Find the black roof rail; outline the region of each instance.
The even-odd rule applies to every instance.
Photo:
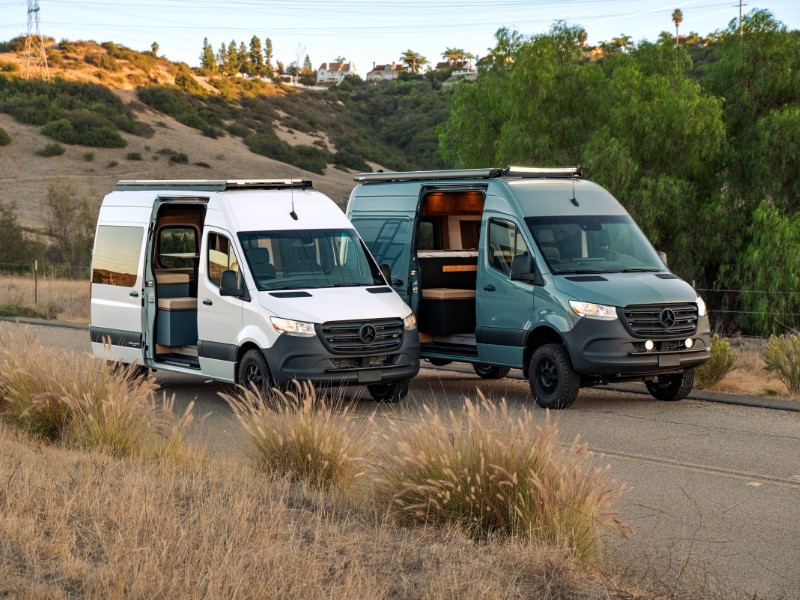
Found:
[[[399,172],[385,172],[359,173],[354,176],[354,181],[362,183],[398,181],[440,180],[461,179],[483,179],[503,177],[538,178],[581,178],[585,175],[582,167],[529,167],[507,166],[503,168],[463,169]]]
[[[294,179],[246,179],[244,180],[119,180],[115,188],[116,191],[135,190],[215,191],[217,192],[229,190],[256,189],[313,189],[312,180]]]

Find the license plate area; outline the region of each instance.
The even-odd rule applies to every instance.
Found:
[[[680,366],[680,355],[660,355],[659,358],[659,367],[675,367]]]
[[[358,383],[370,383],[379,382],[381,379],[381,374],[380,370],[369,370],[365,371],[358,371]]]

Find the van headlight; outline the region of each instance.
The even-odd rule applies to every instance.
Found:
[[[696,300],[697,305],[698,309],[698,316],[701,317],[706,316],[707,312],[707,307],[703,299],[699,296],[698,296]]]
[[[416,329],[417,325],[417,321],[415,316],[412,312],[411,314],[404,318],[404,329],[408,331]]]
[[[313,323],[292,320],[275,317],[270,317],[271,323],[274,329],[279,333],[293,336],[308,337],[312,337],[316,335],[315,327]]]
[[[579,316],[593,319],[606,320],[614,320],[618,318],[616,307],[591,303],[570,300],[569,303],[573,311]]]

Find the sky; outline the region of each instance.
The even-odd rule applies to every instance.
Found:
[[[424,56],[430,64],[440,62],[445,48],[458,48],[482,57],[494,44],[494,34],[500,26],[515,29],[526,36],[547,32],[558,18],[586,29],[590,45],[624,34],[636,41],[656,39],[661,31],[675,32],[670,14],[678,7],[684,12],[680,33],[698,32],[701,36],[723,28],[739,15],[739,0],[526,0],[406,0],[402,2],[375,0],[104,0],[39,0],[40,33],[55,39],[113,41],[136,50],[149,50],[153,41],[159,44],[159,55],[197,67],[205,37],[215,50],[233,40],[248,44],[253,35],[272,40],[275,58],[286,65],[309,56],[314,69],[341,56],[354,64],[362,78],[376,64],[399,62],[402,54],[410,49]],[[27,33],[27,0],[0,0],[0,41]],[[800,29],[800,0],[743,0],[744,14],[755,8],[767,9],[790,29]]]

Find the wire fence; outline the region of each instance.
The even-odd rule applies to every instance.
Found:
[[[71,294],[84,293],[88,298],[89,286],[70,285],[66,282],[90,282],[91,270],[90,266],[62,265],[32,260],[18,263],[0,263],[0,302],[16,301],[37,304],[51,296],[58,296],[61,290]],[[749,317],[767,318],[785,329],[800,329],[800,311],[786,310],[779,311],[757,310],[747,310],[743,306],[753,306],[753,295],[759,295],[767,299],[777,299],[784,300],[781,304],[800,308],[800,290],[762,290],[723,288],[694,288],[706,300],[710,317],[714,328],[723,332],[737,330],[740,321]],[[64,282],[72,292],[67,292],[67,287],[60,286],[58,282]],[[740,297],[744,297],[748,300],[743,303]]]

